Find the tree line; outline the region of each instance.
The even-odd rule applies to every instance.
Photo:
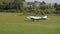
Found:
[[[31,13],[40,14],[44,14],[42,15],[47,14],[60,14],[60,4],[56,3],[53,4],[44,2],[45,1],[40,2],[36,1],[32,2],[27,2],[24,0],[14,0],[11,2],[7,2],[9,3],[2,1],[4,2],[0,3],[0,12],[19,12],[17,13],[21,12],[25,14],[26,13]]]

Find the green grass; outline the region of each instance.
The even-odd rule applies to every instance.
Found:
[[[12,13],[0,13],[0,34],[60,34],[60,14],[59,16],[57,15],[48,15],[48,19],[46,20],[34,21],[34,22],[30,20],[26,19],[26,16],[22,15],[19,16],[18,14]],[[17,16],[15,16],[16,14]]]

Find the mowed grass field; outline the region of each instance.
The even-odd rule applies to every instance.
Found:
[[[30,20],[29,21],[26,17],[28,16],[22,15],[21,15],[13,13],[0,13],[0,34],[60,34],[60,15],[48,15],[48,19],[46,20],[34,21],[34,22]]]

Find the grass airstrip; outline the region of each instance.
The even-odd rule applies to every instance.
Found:
[[[30,20],[26,18],[28,16],[24,15],[20,15],[13,13],[0,13],[0,34],[60,34],[60,15],[48,15],[48,19],[46,20],[33,21]]]

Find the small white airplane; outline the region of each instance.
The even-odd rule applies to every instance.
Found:
[[[42,17],[38,16],[29,16],[26,18],[31,19],[34,21],[34,20],[38,20],[45,19],[43,20],[47,19],[47,16]]]

